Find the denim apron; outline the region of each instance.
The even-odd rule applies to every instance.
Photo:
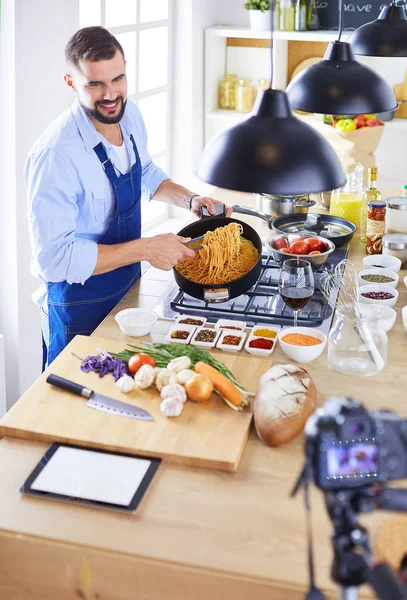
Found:
[[[48,350],[43,342],[43,371],[47,363],[50,364],[76,334],[90,335],[135,283],[140,278],[140,262],[105,273],[92,276],[83,284],[69,284],[65,281],[47,283],[48,301],[49,342]],[[111,245],[130,241],[141,237],[141,167],[139,155],[132,135],[131,138],[136,160],[129,173],[117,176],[113,166],[101,142],[94,149],[106,174],[112,184],[116,199],[116,211],[112,222],[108,230],[98,243],[106,245]]]

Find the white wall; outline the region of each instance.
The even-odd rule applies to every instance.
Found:
[[[63,1],[59,0],[3,0],[0,63],[0,88],[2,92],[0,102],[0,156],[1,164],[0,191],[2,200],[0,204],[0,290],[0,333],[5,333],[5,340],[8,406],[12,405],[21,394],[39,375],[41,366],[40,312],[29,297],[39,284],[29,273],[30,248],[26,215],[26,198],[23,177],[24,164],[31,145],[47,125],[72,102],[73,98],[64,84],[62,77],[64,70],[64,46],[71,35],[78,29],[79,17],[78,0]]]

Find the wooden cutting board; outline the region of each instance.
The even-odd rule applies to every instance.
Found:
[[[135,454],[156,456],[175,463],[232,471],[236,470],[246,442],[253,413],[250,408],[240,412],[233,411],[217,396],[205,403],[187,402],[181,415],[177,418],[167,418],[161,415],[159,394],[154,387],[125,394],[119,391],[111,373],[100,379],[96,373],[85,373],[80,370],[80,361],[72,353],[82,357],[95,354],[98,347],[115,353],[125,349],[125,342],[77,335],[52,364],[25,393],[0,422],[0,438],[4,435],[39,441],[61,442]],[[64,377],[103,394],[145,408],[155,417],[152,423],[110,415],[86,406],[86,399],[58,389],[46,383],[46,377],[51,373]],[[271,359],[252,357],[243,351],[236,354],[214,351],[216,358],[226,364],[244,386],[250,391],[255,391],[260,376],[271,366]]]

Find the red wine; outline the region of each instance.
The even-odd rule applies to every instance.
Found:
[[[285,288],[280,289],[280,293],[284,301],[291,309],[296,310],[300,310],[306,306],[313,296],[313,292],[308,288],[298,288],[294,286],[284,287]]]

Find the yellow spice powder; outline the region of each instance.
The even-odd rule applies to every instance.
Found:
[[[299,334],[293,333],[295,334],[288,334],[281,338],[283,341],[289,344],[301,346],[311,346],[320,344],[321,340],[315,337],[309,335]]]
[[[265,328],[261,329],[257,329],[254,331],[254,335],[257,336],[267,338],[275,338],[276,336],[276,332],[272,330]]]

